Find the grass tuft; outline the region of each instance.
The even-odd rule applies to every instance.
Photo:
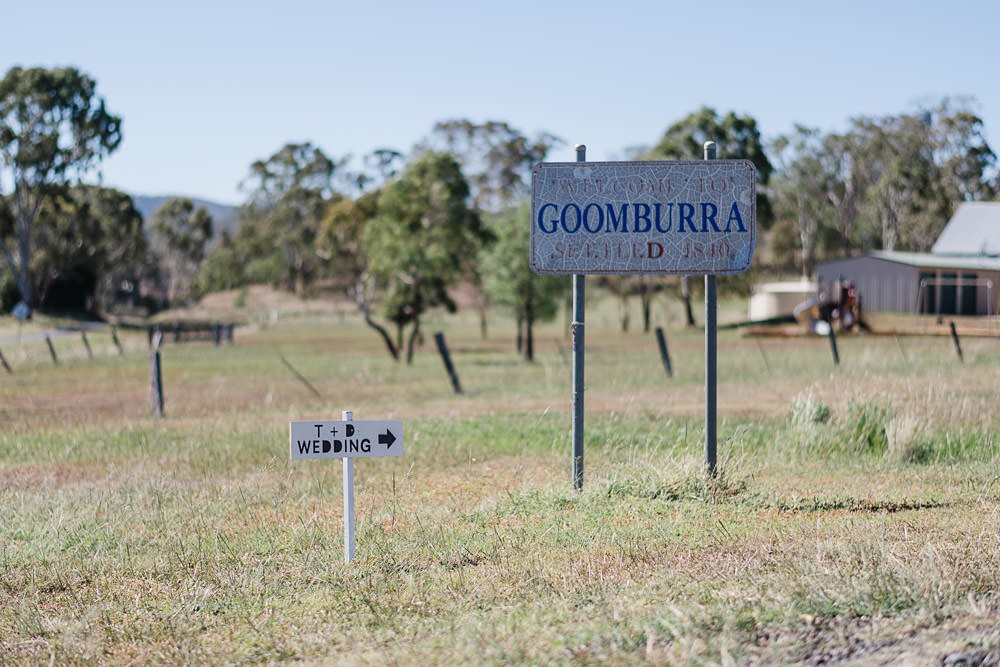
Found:
[[[848,404],[846,413],[840,426],[850,446],[860,453],[870,453],[880,455],[886,451],[888,443],[887,428],[891,415],[891,408],[886,402],[857,400],[852,398]]]
[[[816,424],[826,424],[830,419],[832,413],[829,406],[815,398],[811,391],[799,395],[792,401],[790,419],[793,428],[806,429]]]
[[[930,434],[930,427],[926,420],[914,414],[907,413],[892,418],[886,427],[886,456],[892,461],[900,463],[921,464],[927,463],[934,459],[937,453],[937,448]]]

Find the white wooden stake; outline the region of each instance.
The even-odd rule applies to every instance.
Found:
[[[354,555],[355,549],[355,511],[354,488],[354,459],[346,456],[343,460],[343,487],[344,509],[344,555],[345,563],[350,563]],[[352,421],[353,416],[352,411],[344,410],[342,414],[342,421]]]

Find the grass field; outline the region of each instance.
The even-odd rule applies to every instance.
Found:
[[[616,306],[596,293],[587,313],[585,484],[579,493],[570,486],[570,353],[562,319],[538,330],[536,364],[523,363],[513,352],[513,326],[497,314],[484,341],[474,311],[426,320],[427,341],[411,367],[391,361],[378,338],[353,312],[314,304],[247,313],[234,345],[166,344],[162,350],[166,417],[152,417],[146,334],[119,332],[126,351],[119,355],[107,332],[90,332],[91,360],[77,335],[54,339],[58,365],[40,340],[0,346],[15,372],[0,371],[0,663],[19,664],[644,664],[987,664],[1000,658],[1000,425],[997,408],[1000,344],[996,338],[964,338],[961,364],[948,337],[840,337],[841,366],[835,368],[825,338],[752,339],[728,329],[719,336],[719,476],[703,474],[704,346],[702,332],[683,330],[673,306],[657,308],[658,324],[665,325],[676,376],[666,378],[652,334],[618,332]],[[334,461],[289,461],[288,421],[337,418],[350,409],[356,419],[404,419],[405,456],[356,462],[357,555],[344,565],[341,465]],[[465,393],[455,396],[429,335],[445,332]],[[0,318],[0,341],[16,335],[16,322]],[[308,379],[320,398],[288,371],[282,357]],[[719,318],[740,316],[738,303]]]

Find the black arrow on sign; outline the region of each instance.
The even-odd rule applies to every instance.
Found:
[[[383,444],[389,447],[396,441],[396,436],[387,429],[385,433],[378,435],[378,440],[379,444]]]

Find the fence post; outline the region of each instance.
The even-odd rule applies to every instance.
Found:
[[[86,349],[88,355],[88,359],[93,359],[93,355],[92,350],[86,335],[86,331],[81,331],[81,336],[83,344]]]
[[[303,376],[283,355],[279,355],[280,359],[287,369],[288,368],[297,379],[305,385],[317,398],[322,399],[322,396],[318,390],[310,383],[308,379]]]
[[[434,335],[435,342],[451,381],[455,393],[462,394],[462,389],[457,374],[451,360],[449,352],[442,332],[436,332]]]
[[[964,358],[959,338],[954,321],[949,322],[951,336],[958,356],[960,360],[960,362],[964,363]]]
[[[153,349],[151,357],[151,374],[152,394],[153,412],[155,417],[162,418],[164,413],[164,403],[161,368],[161,357],[159,349],[162,338],[162,333],[158,330],[153,337]]]
[[[840,359],[837,344],[836,336],[834,328],[831,322],[829,329],[828,338],[829,338],[832,354],[835,365],[839,367]]]
[[[45,340],[48,346],[50,353],[52,359],[54,364],[59,364],[55,349],[50,337],[47,333],[45,336]]]
[[[905,364],[909,362],[908,361],[905,351],[898,335],[894,335],[899,350]]]
[[[766,369],[769,374],[772,371],[769,362],[762,345],[759,335],[753,335],[758,350],[763,360]]]
[[[666,373],[669,378],[673,377],[672,365],[664,332],[662,327],[657,327],[655,330],[660,354]]]
[[[111,329],[111,334],[112,340],[118,351],[119,355],[123,354],[123,348],[121,343],[117,335],[116,327],[112,326]]]

